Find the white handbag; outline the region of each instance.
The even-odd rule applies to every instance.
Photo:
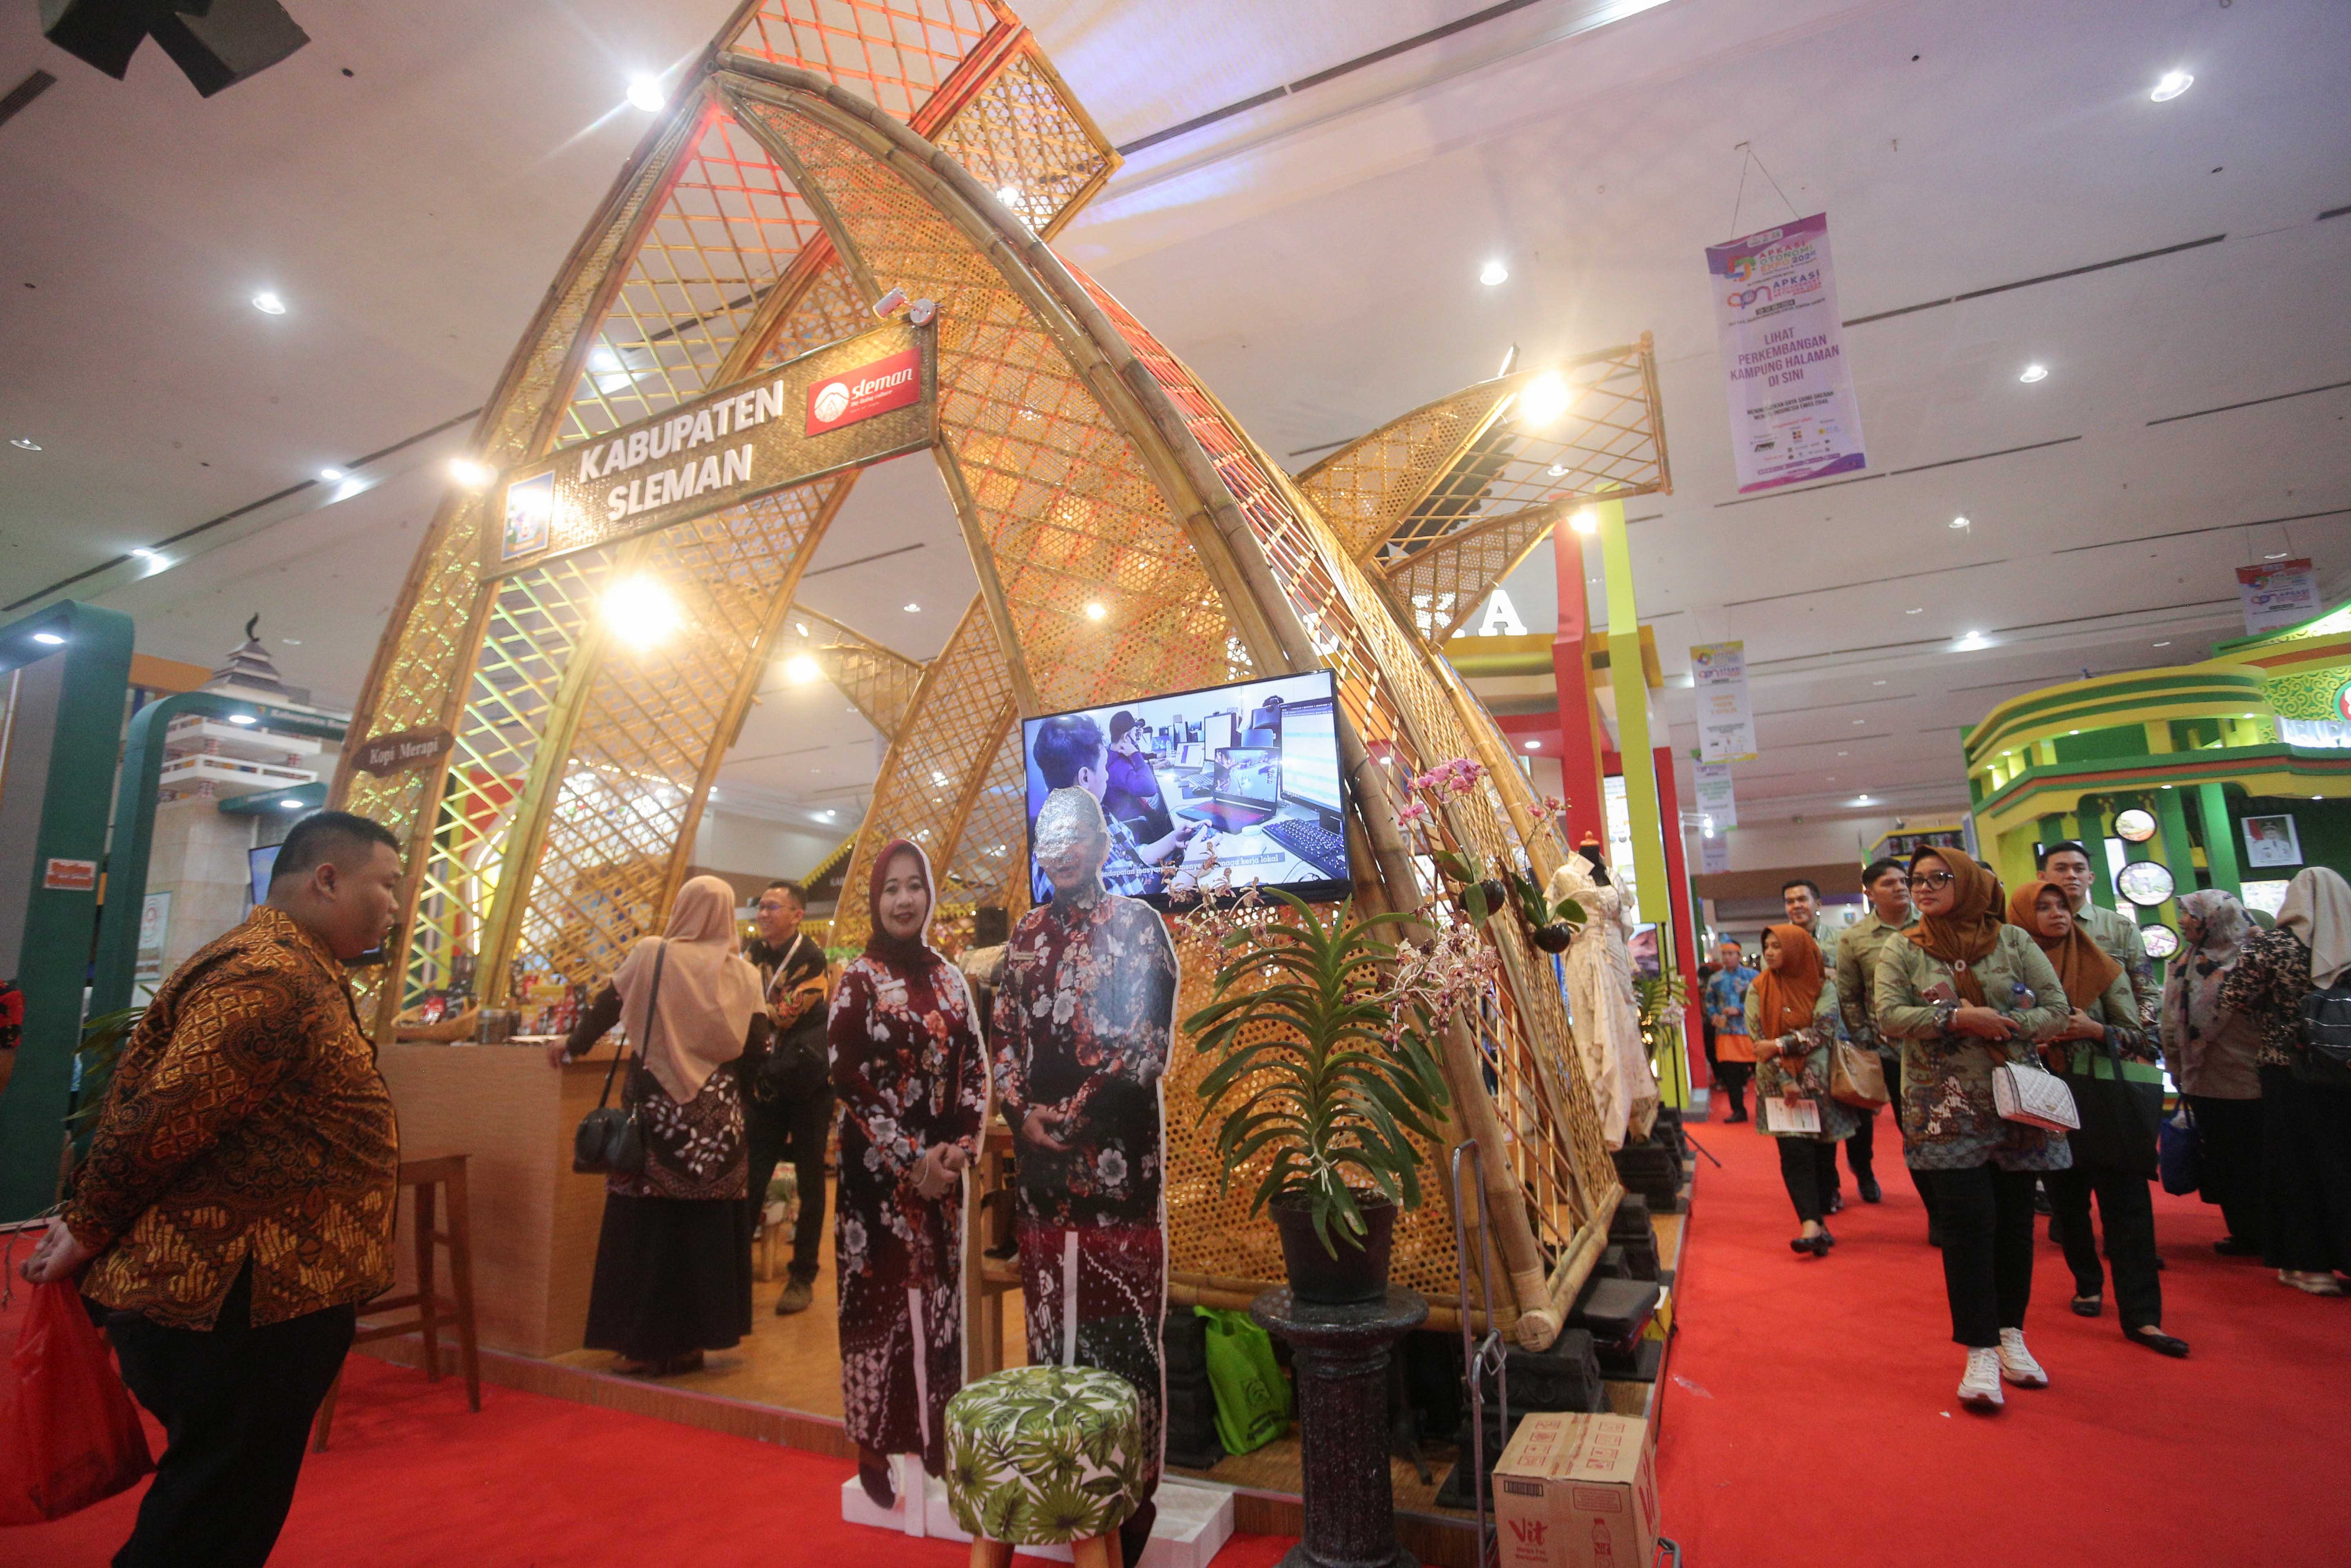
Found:
[[[2053,1132],[2076,1131],[2080,1125],[2078,1111],[2069,1087],[2055,1075],[2030,1063],[2004,1062],[1996,1067],[1991,1078],[1996,1109],[2001,1118]]]

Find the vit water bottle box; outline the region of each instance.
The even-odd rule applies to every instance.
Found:
[[[1502,1563],[1509,1568],[1647,1568],[1654,1559],[1659,1523],[1652,1427],[1647,1421],[1621,1416],[1579,1413],[1535,1413],[1526,1416],[1496,1467],[1493,1488]]]

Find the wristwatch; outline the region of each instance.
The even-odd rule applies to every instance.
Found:
[[[1951,1031],[1953,1022],[1960,1006],[1957,1001],[1938,1003],[1935,1009],[1936,1022],[1938,1032],[1948,1033]]]

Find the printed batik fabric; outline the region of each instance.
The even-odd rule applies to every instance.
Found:
[[[869,955],[846,966],[830,1014],[829,1033],[838,1110],[840,1174],[835,1214],[844,1421],[852,1438],[878,1454],[919,1452],[934,1475],[944,1464],[943,1409],[962,1384],[962,1205],[959,1192],[934,1201],[919,1196],[914,1169],[926,1149],[944,1142],[975,1153],[987,1098],[986,1060],[966,983],[951,966],[936,958],[904,973]]]
[[[1162,1335],[1165,1306],[1165,1137],[1160,1092],[1170,1049],[1178,973],[1174,946],[1158,914],[1138,901],[1105,893],[1091,898],[1061,897],[1024,915],[1008,945],[995,1006],[995,1078],[999,1103],[1015,1134],[1019,1177],[1015,1211],[1031,1363],[1101,1368],[1132,1383],[1138,1396],[1147,1485],[1156,1486],[1163,1449],[1165,1395]],[[1024,1129],[1032,1111],[1053,1113],[1056,1150],[1036,1143]]]

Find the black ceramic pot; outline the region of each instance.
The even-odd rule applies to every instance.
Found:
[[[1564,923],[1556,923],[1532,928],[1531,937],[1535,946],[1545,952],[1556,954],[1565,951],[1572,944],[1574,933],[1573,927]]]
[[[1334,1224],[1332,1229],[1335,1258],[1314,1231],[1310,1203],[1301,1197],[1277,1197],[1270,1206],[1281,1244],[1290,1287],[1298,1301],[1320,1304],[1349,1304],[1383,1299],[1386,1289],[1396,1207],[1375,1190],[1352,1189],[1367,1230],[1360,1242]]]
[[[1476,884],[1482,890],[1489,914],[1500,914],[1508,905],[1508,888],[1500,879],[1486,879]]]

